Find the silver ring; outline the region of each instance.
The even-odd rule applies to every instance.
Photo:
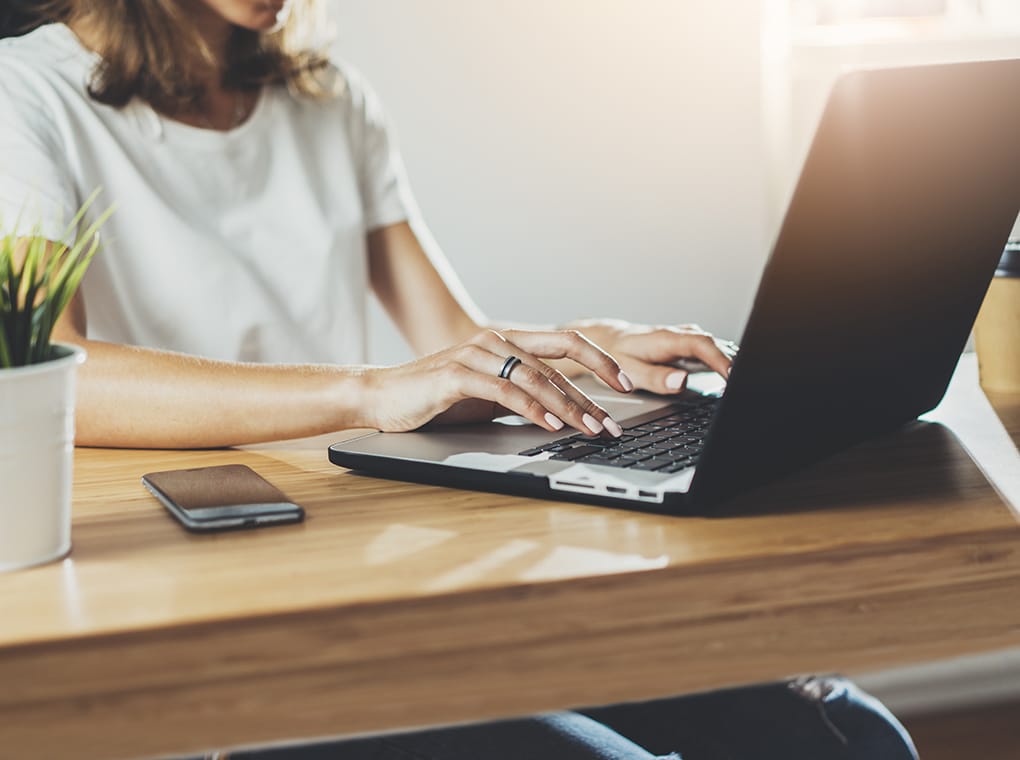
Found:
[[[501,369],[498,374],[498,377],[502,379],[509,379],[510,374],[517,365],[522,363],[521,359],[513,355],[509,355],[506,359],[503,364]]]

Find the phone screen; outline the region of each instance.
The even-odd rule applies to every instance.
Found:
[[[220,466],[150,473],[143,476],[142,482],[164,505],[176,517],[188,527],[209,529],[294,521],[303,518],[303,510],[292,502],[278,489],[244,464]]]

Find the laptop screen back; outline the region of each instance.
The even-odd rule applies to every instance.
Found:
[[[1010,60],[857,72],[844,76],[833,90],[757,294],[722,408],[713,426],[691,490],[698,500],[713,501],[873,434],[899,425],[934,407],[942,397],[1020,207],[1020,61]]]

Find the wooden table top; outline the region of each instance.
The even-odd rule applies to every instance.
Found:
[[[721,518],[671,517],[385,481],[348,473],[328,463],[325,446],[343,435],[239,450],[177,452],[82,449],[76,453],[72,555],[61,562],[0,577],[0,757],[126,758],[498,717],[686,692],[810,671],[860,670],[1020,645],[1020,527],[1019,396],[985,397],[977,386],[974,358],[965,357],[944,403],[921,424],[860,447],[743,498],[768,514]],[[186,533],[141,486],[138,478],[147,471],[227,463],[248,464],[305,507],[308,519],[301,525],[201,536]]]

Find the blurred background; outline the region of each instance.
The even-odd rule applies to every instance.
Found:
[[[648,322],[697,322],[721,336],[739,338],[764,263],[829,89],[842,68],[860,65],[891,65],[1020,56],[1020,3],[1015,0],[724,0],[525,0],[504,4],[459,0],[332,0],[336,55],[360,68],[377,89],[392,119],[423,216],[468,288],[489,316],[502,320],[557,324],[581,316],[618,316]],[[375,308],[372,362],[400,361],[411,356],[402,341]]]

